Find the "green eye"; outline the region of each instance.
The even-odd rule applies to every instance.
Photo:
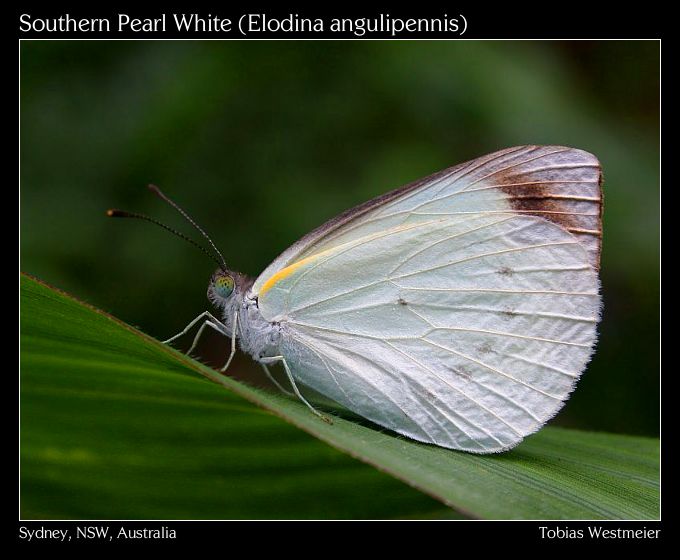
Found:
[[[216,294],[220,297],[225,299],[229,297],[232,293],[234,288],[234,279],[230,276],[219,276],[214,282],[214,289]]]

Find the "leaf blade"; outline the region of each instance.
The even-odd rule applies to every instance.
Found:
[[[311,494],[325,494],[334,483],[348,493],[353,485],[390,488],[389,501],[401,513],[406,503],[424,517],[436,509],[427,498],[410,495],[374,471],[334,457],[351,476],[333,477],[325,462],[313,454],[305,461],[309,440],[269,415],[268,410],[336,448],[387,473],[469,515],[482,518],[585,519],[654,519],[659,517],[659,483],[658,440],[546,427],[510,452],[491,456],[471,455],[420,444],[338,417],[331,427],[311,416],[303,405],[284,396],[248,386],[224,376],[107,315],[24,275],[22,279],[22,478],[41,491],[29,493],[34,512],[58,497],[63,501],[70,490],[105,503],[115,497],[114,487],[102,486],[102,476],[86,478],[82,473],[100,471],[113,479],[122,471],[129,479],[128,495],[140,495],[139,515],[160,518],[170,508],[180,516],[196,517],[196,510],[161,496],[169,490],[158,475],[163,469],[129,441],[144,442],[152,451],[173,435],[161,429],[135,425],[134,418],[172,418],[189,435],[200,429],[201,439],[194,445],[182,439],[186,449],[174,450],[170,467],[175,473],[206,468],[217,488],[211,492],[194,480],[180,493],[185,501],[197,494],[207,510],[227,517],[261,516],[272,497],[288,495],[283,490],[307,486]],[[220,463],[230,458],[245,475],[275,476],[280,489],[268,487],[269,495],[256,496],[251,506],[225,507],[223,496],[237,491],[220,472]],[[68,434],[80,434],[77,419],[57,417],[49,409],[59,402],[62,410],[84,410],[95,431],[83,448],[68,442]],[[351,510],[338,487],[331,490],[336,509],[308,500],[310,517],[338,517]],[[255,460],[252,438],[267,445],[266,465],[282,465],[275,473],[264,474]],[[116,457],[116,448],[106,447],[112,440],[120,445],[120,462],[102,466],[101,457]],[[63,439],[61,449],[38,437],[41,431]],[[79,503],[67,500],[67,508],[76,516],[87,513]],[[366,502],[365,517],[380,516],[381,508]],[[69,476],[64,465],[76,463],[80,476]],[[201,379],[207,378],[231,391],[227,393]],[[93,389],[93,370],[104,384]],[[100,510],[119,516],[114,506]],[[109,418],[114,417],[121,424],[114,429]],[[196,457],[210,457],[202,467]],[[67,369],[68,376],[48,375]],[[30,417],[25,417],[25,402],[29,402]],[[193,423],[187,412],[202,417]],[[287,512],[298,517],[300,509],[292,508]],[[255,409],[239,396],[265,409]],[[224,426],[226,413],[234,425]],[[51,423],[53,430],[45,432],[45,425]]]

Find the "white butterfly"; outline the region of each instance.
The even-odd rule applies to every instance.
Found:
[[[576,149],[553,146],[524,146],[503,150],[439,172],[347,211],[313,231],[282,253],[256,280],[228,270],[218,250],[220,267],[209,282],[208,297],[221,310],[222,320],[205,311],[170,342],[204,320],[191,348],[208,325],[233,339],[227,368],[238,345],[264,366],[281,362],[297,396],[323,418],[304,398],[296,384],[308,386],[372,422],[413,439],[444,447],[478,453],[500,452],[514,446],[556,414],[570,394],[593,352],[601,304],[598,275],[602,208],[600,164],[592,154]]]

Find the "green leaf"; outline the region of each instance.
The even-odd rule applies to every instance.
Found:
[[[480,518],[553,519],[654,519],[659,517],[659,442],[655,439],[545,428],[510,452],[491,456],[470,455],[414,442],[337,415],[332,426],[320,421],[300,403],[281,394],[247,386],[197,362],[113,318],[27,276],[21,276],[21,517],[105,518],[317,518],[431,517],[456,516],[441,509],[429,498],[307,436],[305,432],[397,478],[467,515]]]

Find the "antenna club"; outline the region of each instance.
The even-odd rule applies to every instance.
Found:
[[[106,214],[110,217],[116,217],[135,218],[147,221],[161,227],[192,244],[216,262],[222,270],[227,271],[226,263],[223,256],[210,238],[200,226],[178,205],[168,197],[155,185],[149,183],[148,187],[152,192],[171,206],[178,212],[207,240],[214,252],[214,254],[209,253],[206,249],[185,235],[148,216],[142,214],[112,209],[107,210]]]
[[[158,226],[188,242],[197,248],[207,256],[217,263],[220,268],[226,270],[223,259],[219,259],[193,240],[184,234],[170,227],[155,219],[143,214],[115,209],[110,209],[106,211],[106,215],[110,217],[129,218],[134,218],[149,222]],[[221,258],[221,254],[217,253]]]

